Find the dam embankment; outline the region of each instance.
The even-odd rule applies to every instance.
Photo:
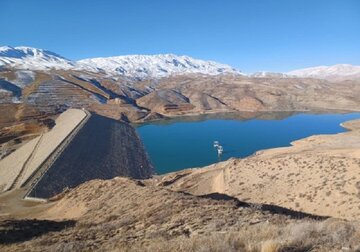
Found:
[[[14,189],[21,187],[39,168],[56,150],[60,144],[72,134],[78,127],[81,128],[82,124],[86,120],[89,115],[86,111],[75,109],[69,109],[63,113],[56,119],[55,126],[49,131],[30,141],[14,152],[0,161],[0,189],[3,191]]]
[[[66,188],[71,188],[92,179],[110,179],[119,176],[124,176],[139,179],[147,178],[151,176],[153,170],[141,141],[137,135],[136,131],[131,125],[95,114],[93,113],[84,126],[82,127],[74,138],[62,152],[47,171],[27,195],[31,197],[48,198],[61,192]]]

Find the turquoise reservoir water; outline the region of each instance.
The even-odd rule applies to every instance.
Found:
[[[137,127],[138,133],[142,139],[157,174],[162,174],[187,168],[204,166],[233,157],[246,157],[261,149],[289,146],[292,141],[316,134],[331,134],[346,131],[338,124],[348,120],[360,118],[360,113],[351,113],[349,114],[322,114],[318,115],[308,114],[300,114],[294,115],[280,119],[270,119],[273,118],[281,118],[287,115],[275,114],[263,115],[261,119],[242,120],[240,116],[233,116],[225,119],[217,118],[190,118],[198,121],[167,121],[159,123],[147,124]],[[216,149],[212,146],[215,140],[219,141],[225,150],[219,159]]]

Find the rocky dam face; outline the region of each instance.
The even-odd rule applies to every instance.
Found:
[[[28,196],[42,198],[48,198],[61,192],[66,188],[72,188],[89,180],[96,179],[109,179],[118,176],[124,176],[138,179],[142,179],[150,177],[152,173],[152,167],[141,142],[137,135],[135,130],[131,125],[101,116],[93,114],[65,149],[31,191]]]

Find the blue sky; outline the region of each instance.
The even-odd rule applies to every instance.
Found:
[[[265,70],[282,72],[304,67],[345,63],[360,65],[360,0],[204,0],[88,0],[0,0],[0,45],[9,45],[14,46],[23,45],[47,49],[74,60],[83,58],[135,54],[147,54],[172,53],[217,61],[229,64],[245,72]]]

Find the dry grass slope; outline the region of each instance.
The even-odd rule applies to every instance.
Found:
[[[117,178],[110,180],[96,180],[88,182],[65,194],[63,198],[34,209],[27,208],[28,220],[20,219],[13,215],[6,218],[14,220],[0,222],[0,237],[11,234],[11,239],[5,242],[0,240],[0,251],[17,251],[21,250],[40,251],[226,251],[339,251],[343,248],[353,251],[359,248],[359,236],[360,226],[358,222],[349,222],[335,219],[319,220],[308,218],[295,218],[291,216],[239,205],[233,200],[218,200],[179,193],[170,191],[161,186],[156,186],[148,181],[134,181],[123,178]],[[35,226],[40,227],[30,229]]]

